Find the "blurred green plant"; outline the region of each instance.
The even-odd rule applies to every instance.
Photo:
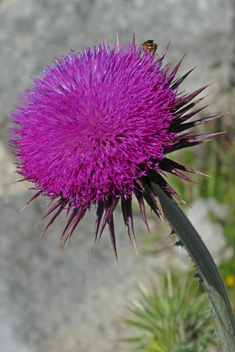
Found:
[[[141,299],[131,301],[129,309],[133,316],[122,317],[122,324],[135,331],[135,336],[131,338],[122,339],[131,346],[131,351],[156,352],[205,352],[205,349],[215,338],[213,334],[214,328],[214,323],[211,318],[207,299],[202,287],[197,290],[197,284],[196,280],[188,276],[180,280],[178,276],[173,277],[168,273],[165,279],[163,289],[153,287],[150,291],[143,287],[140,287]]]

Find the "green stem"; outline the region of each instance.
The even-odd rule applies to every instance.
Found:
[[[235,322],[230,302],[227,294],[226,289],[218,269],[204,243],[192,225],[179,206],[165,194],[159,186],[152,184],[156,195],[159,199],[165,216],[172,228],[184,245],[196,266],[198,272],[203,280],[203,283],[208,294],[213,310],[217,329],[217,333],[225,352],[235,352]]]

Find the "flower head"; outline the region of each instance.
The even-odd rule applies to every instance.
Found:
[[[208,136],[194,135],[190,132],[184,133],[187,129],[217,117],[216,116],[187,123],[183,123],[205,107],[189,112],[201,99],[191,102],[207,85],[190,94],[179,93],[179,86],[191,71],[180,78],[175,77],[182,60],[171,70],[172,64],[163,65],[163,60],[169,44],[159,57],[147,47],[136,46],[134,36],[132,44],[118,44],[113,50],[103,42],[96,47],[84,49],[82,54],[77,54],[73,51],[67,56],[54,61],[54,67],[48,66],[43,72],[40,79],[34,77],[32,90],[26,90],[20,98],[20,102],[12,113],[14,123],[18,127],[10,129],[11,139],[9,144],[15,148],[15,155],[19,160],[16,170],[23,178],[35,184],[36,193],[27,204],[41,195],[45,195],[55,202],[43,217],[52,216],[44,231],[48,228],[63,210],[67,210],[68,215],[67,222],[61,237],[63,246],[68,240],[87,210],[94,204],[97,208],[93,244],[102,233],[107,223],[115,254],[116,250],[113,213],[120,199],[125,223],[133,243],[136,248],[132,214],[132,196],[136,195],[144,222],[147,226],[144,199],[160,218],[164,218],[161,207],[154,194],[152,183],[156,183],[169,195],[182,200],[161,175],[168,171],[188,181],[193,182],[179,171],[200,173],[167,158],[166,154],[179,149],[198,144]]]

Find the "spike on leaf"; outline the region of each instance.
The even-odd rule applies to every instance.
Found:
[[[184,248],[184,246],[183,242],[179,240],[179,242],[178,240],[175,244],[175,246]]]

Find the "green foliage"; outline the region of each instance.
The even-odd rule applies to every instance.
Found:
[[[136,332],[134,337],[122,340],[131,344],[132,351],[155,352],[204,352],[206,348],[213,338],[214,325],[210,317],[210,313],[207,307],[208,303],[206,299],[206,294],[197,289],[197,283],[191,278],[183,279],[173,278],[168,274],[164,282],[164,286],[161,290],[155,287],[150,290],[142,287],[140,290],[141,295],[141,299],[132,301],[130,309],[132,316],[123,318],[122,323]]]

